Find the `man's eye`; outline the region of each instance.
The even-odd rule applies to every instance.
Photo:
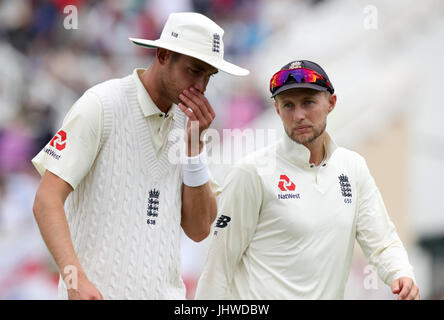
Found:
[[[196,69],[191,69],[191,68],[188,70],[192,71],[190,72],[196,75],[200,74],[200,71]]]
[[[304,104],[308,105],[314,103],[314,101],[312,100],[307,100],[303,102],[305,103]]]

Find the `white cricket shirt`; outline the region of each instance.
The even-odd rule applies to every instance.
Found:
[[[319,167],[309,164],[310,153],[308,149],[285,136],[281,141],[249,156],[233,167],[226,177],[221,194],[218,199],[218,217],[213,228],[213,233],[206,263],[197,288],[196,299],[343,299],[345,286],[349,274],[355,240],[360,244],[370,264],[375,266],[380,277],[388,285],[401,276],[415,277],[406,252],[387,213],[383,200],[363,158],[356,153],[337,146],[328,136],[325,143],[326,157]],[[260,163],[276,163],[272,171],[261,170]]]
[[[42,151],[32,161],[42,175],[47,169],[69,183],[73,188],[65,203],[66,216],[75,252],[88,278],[102,294],[105,299],[185,299],[185,287],[181,274],[180,249],[183,176],[180,162],[170,161],[170,150],[180,149],[184,142],[183,136],[187,117],[173,106],[167,117],[158,110],[141,84],[136,70],[133,74],[123,78],[109,80],[90,88],[74,106],[66,117],[60,130]],[[59,280],[59,298],[67,298],[67,292],[63,282]]]
[[[65,117],[61,128],[55,136],[51,146],[51,142],[31,161],[42,176],[47,168],[49,170],[66,181],[75,189],[78,184],[90,169],[99,151],[100,140],[103,132],[103,108],[102,104],[96,95],[90,91],[86,91],[84,95],[77,100]],[[144,69],[135,69],[131,75],[136,85],[137,97],[138,102],[148,123],[153,145],[157,156],[162,152],[167,142],[169,132],[171,131],[173,120],[179,110],[177,105],[173,105],[169,112],[166,114],[159,110],[150,97],[139,78]],[[60,151],[63,151],[64,161],[59,161]],[[66,143],[67,135],[69,135],[69,143]]]

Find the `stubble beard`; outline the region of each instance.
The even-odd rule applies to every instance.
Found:
[[[289,129],[285,128],[286,134],[295,142],[302,145],[307,146],[314,142],[317,139],[323,134],[326,128],[326,122],[324,122],[321,126],[317,127],[313,127],[313,131],[312,134],[307,136],[306,134],[304,135],[295,133],[292,129]]]
[[[160,77],[161,77],[160,82],[162,91],[164,96],[172,103],[177,104],[180,102],[179,97],[179,93],[176,87],[176,83],[175,83],[174,79],[170,78],[169,76],[169,72],[165,72],[163,73],[162,73]]]

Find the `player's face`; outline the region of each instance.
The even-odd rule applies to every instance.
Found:
[[[275,97],[275,107],[282,120],[287,135],[294,141],[300,144],[307,146],[312,143],[324,133],[326,126],[327,116],[334,108],[336,101],[336,95],[330,95],[325,92],[316,91],[312,89],[299,88],[285,91]]]
[[[210,77],[217,73],[217,69],[200,60],[181,54],[170,58],[165,65],[163,76],[164,88],[172,102],[176,104],[180,103],[179,96],[185,89],[193,87],[203,93],[204,93],[209,82]]]

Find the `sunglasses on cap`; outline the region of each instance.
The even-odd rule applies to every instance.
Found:
[[[325,79],[322,75],[310,69],[302,68],[298,68],[294,69],[287,69],[279,71],[273,75],[270,81],[270,90],[272,93],[277,89],[285,84],[291,75],[295,81],[299,83],[315,83],[324,87],[330,92],[333,93],[332,87],[329,81]]]

